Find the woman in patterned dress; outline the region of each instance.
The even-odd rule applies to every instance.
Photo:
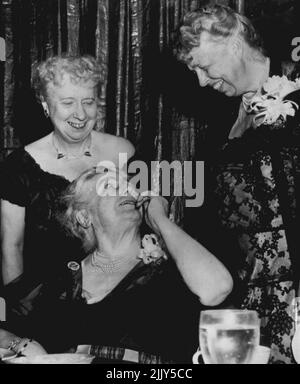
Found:
[[[242,97],[237,120],[231,130],[226,144],[217,152],[213,161],[210,178],[214,179],[213,198],[219,222],[232,242],[227,249],[229,258],[233,242],[238,245],[234,252],[238,266],[236,286],[240,294],[238,305],[244,308],[257,310],[261,318],[263,341],[271,347],[271,363],[293,363],[291,341],[294,331],[293,317],[291,313],[291,301],[297,294],[299,282],[299,264],[297,252],[299,248],[299,211],[297,215],[296,199],[299,194],[300,168],[299,131],[300,84],[296,82],[289,82],[286,77],[270,77],[275,74],[274,64],[267,55],[258,34],[249,20],[228,7],[215,4],[187,14],[181,27],[181,46],[179,50],[179,57],[191,70],[195,71],[202,87],[209,86],[229,97]],[[223,253],[227,251],[223,243]]]

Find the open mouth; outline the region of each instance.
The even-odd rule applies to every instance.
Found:
[[[87,122],[83,123],[76,123],[68,121],[68,124],[73,128],[77,129],[81,129],[85,127],[86,123]]]
[[[223,87],[224,80],[219,80],[218,82],[213,85],[213,88],[217,91],[221,91],[222,85]]]
[[[122,201],[119,205],[122,206],[130,205],[135,207],[137,202],[135,199],[131,198],[132,199],[127,199]]]

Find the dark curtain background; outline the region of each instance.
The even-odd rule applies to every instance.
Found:
[[[203,160],[210,149],[210,143],[217,144],[223,140],[227,127],[232,124],[236,111],[236,101],[199,88],[194,74],[175,60],[172,50],[174,33],[184,13],[208,2],[203,0],[0,0],[0,35],[6,39],[6,63],[0,63],[0,82],[1,86],[0,113],[1,128],[0,153],[2,159],[13,149],[42,137],[52,129],[49,122],[45,120],[41,108],[36,102],[30,86],[31,70],[33,64],[53,54],[68,52],[75,54],[93,54],[102,66],[102,86],[100,90],[101,105],[97,129],[129,138],[136,147],[140,156],[146,160]],[[284,0],[218,0],[244,12],[259,22],[263,30],[272,24],[273,31],[277,19],[281,21],[286,17],[288,33],[292,34],[296,15],[297,2]],[[183,216],[183,199],[173,199],[173,210],[178,222]],[[274,37],[270,34],[270,45],[274,44]],[[283,44],[289,50],[289,40]],[[156,181],[159,185],[159,174]]]

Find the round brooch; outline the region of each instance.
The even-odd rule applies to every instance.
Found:
[[[72,261],[68,263],[67,266],[70,270],[74,271],[78,271],[80,269],[80,265],[76,262],[74,261]]]

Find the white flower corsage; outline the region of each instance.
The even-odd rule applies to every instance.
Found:
[[[247,107],[248,112],[255,113],[254,122],[256,126],[273,124],[280,118],[286,121],[287,116],[295,116],[296,110],[299,109],[298,104],[293,101],[287,100],[282,100],[289,94],[300,89],[300,78],[295,81],[291,81],[285,76],[282,77],[278,76],[274,76],[269,78],[262,88],[251,100],[251,101]]]
[[[144,264],[149,264],[161,258],[167,259],[167,257],[165,253],[161,248],[158,241],[157,236],[154,234],[148,234],[143,237],[142,242],[142,246],[138,257],[143,260]]]

